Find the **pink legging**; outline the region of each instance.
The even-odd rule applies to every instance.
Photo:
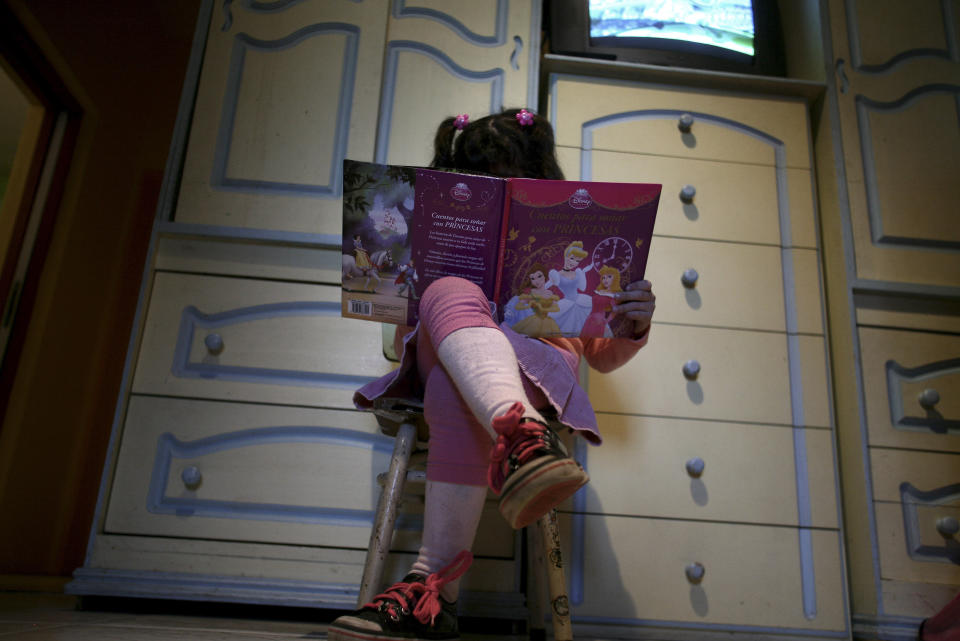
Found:
[[[427,474],[429,480],[469,485],[486,485],[490,452],[493,442],[491,436],[476,419],[437,357],[436,348],[449,334],[459,329],[470,327],[486,327],[499,329],[490,312],[489,303],[479,287],[463,278],[445,277],[434,282],[425,290],[419,304],[420,326],[417,341],[417,365],[424,388],[424,416],[430,428]],[[548,405],[544,394],[521,374],[524,390],[534,407],[540,408]]]

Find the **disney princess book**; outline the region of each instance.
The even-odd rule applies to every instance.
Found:
[[[643,279],[661,190],[660,184],[568,181],[492,177],[431,169],[385,165],[345,160],[343,176],[342,316],[403,325],[416,325],[419,298],[430,283],[443,276],[458,276],[477,284],[487,296],[496,319],[520,333],[535,336],[630,337],[633,324],[612,312],[613,296],[631,282]]]

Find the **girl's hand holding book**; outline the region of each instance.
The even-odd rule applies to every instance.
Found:
[[[614,313],[624,315],[629,319],[634,321],[634,338],[641,338],[649,328],[655,308],[655,302],[656,298],[652,291],[652,283],[646,279],[628,284],[624,290],[616,294],[615,299],[617,303],[613,308]]]

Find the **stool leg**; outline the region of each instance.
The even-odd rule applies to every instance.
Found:
[[[554,509],[537,521],[537,526],[545,553],[550,600],[550,606],[553,624],[555,641],[573,641],[571,621],[560,547],[557,513]]]
[[[385,562],[390,549],[397,512],[411,454],[416,438],[416,426],[411,423],[402,423],[396,435],[394,449],[382,492],[379,499],[358,596],[357,608],[360,608],[373,599],[381,588]]]
[[[546,636],[545,624],[546,614],[543,606],[546,601],[545,584],[547,577],[546,562],[543,543],[538,525],[526,528],[528,563],[527,571],[526,602],[528,610],[528,631],[530,641],[546,641]]]

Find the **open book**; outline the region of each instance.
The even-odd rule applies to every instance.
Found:
[[[643,278],[661,189],[659,184],[585,182],[492,177],[420,168],[382,165],[345,160],[343,178],[343,227],[342,316],[398,324],[415,325],[420,295],[431,282],[445,276],[459,276],[477,284],[488,297],[497,320],[528,336],[630,337],[633,323],[612,313],[613,295],[629,283]]]

